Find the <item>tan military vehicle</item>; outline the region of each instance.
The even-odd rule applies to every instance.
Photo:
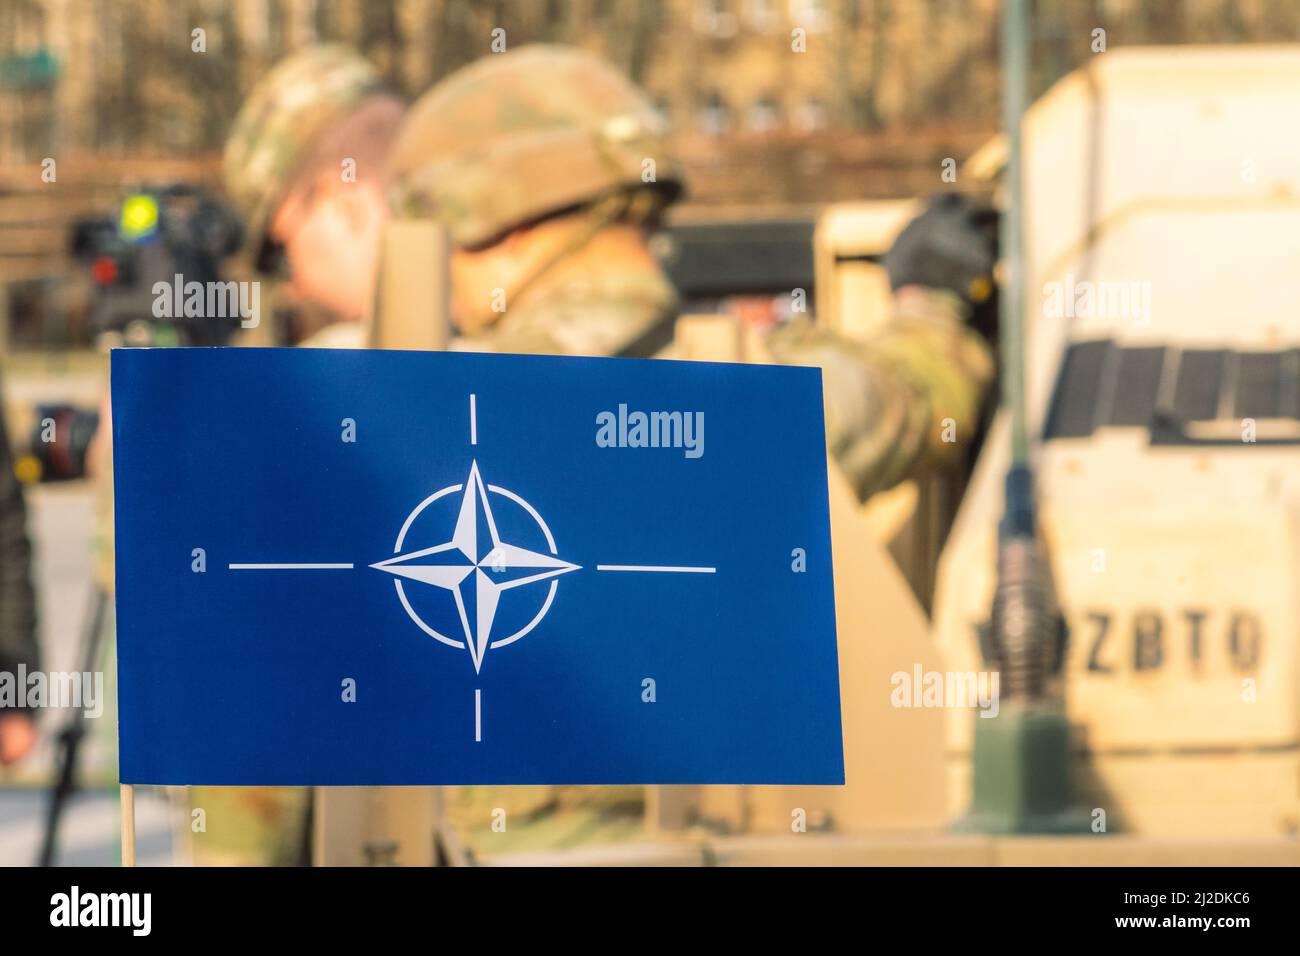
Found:
[[[1036,452],[1040,514],[1070,635],[1062,682],[1072,737],[1074,789],[1084,807],[1105,812],[1108,829],[1145,835],[1189,837],[1295,834],[1300,827],[1300,316],[1294,305],[1300,286],[1300,134],[1283,119],[1300,107],[1300,47],[1113,50],[1059,83],[1028,112],[1024,126],[1027,352],[1031,429],[1042,437]],[[933,627],[949,671],[982,669],[977,633],[989,616],[1002,477],[1007,465],[1006,421],[996,422],[941,562]],[[971,711],[948,712],[948,811],[959,813],[969,802]]]

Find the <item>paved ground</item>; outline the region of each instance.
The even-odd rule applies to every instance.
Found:
[[[60,865],[91,866],[114,866],[119,864],[119,808],[117,790],[98,789],[78,794],[67,809],[60,826],[56,862]],[[44,820],[48,804],[48,793],[44,790],[22,787],[0,789],[0,866],[30,866],[36,860],[44,831]],[[137,864],[143,866],[171,865],[173,861],[169,806],[162,791],[139,790],[136,801],[137,835]]]

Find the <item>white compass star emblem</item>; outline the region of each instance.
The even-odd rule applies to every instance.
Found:
[[[427,497],[411,511],[398,534],[391,557],[368,566],[392,575],[396,593],[410,619],[427,635],[448,646],[468,649],[476,674],[480,673],[487,649],[509,645],[530,633],[548,613],[556,594],[559,576],[582,568],[561,559],[548,524],[531,504],[509,489],[484,483],[475,460],[465,483],[447,486]],[[451,539],[442,544],[413,551],[403,549],[407,533],[428,507],[448,496],[461,493],[461,500]],[[442,633],[422,618],[407,597],[403,582],[426,584],[450,593],[454,600],[462,638]],[[535,551],[501,541],[489,501],[490,494],[507,500],[525,511],[539,529],[550,552]],[[549,580],[551,585],[538,610],[526,624],[509,634],[493,636],[502,592]],[[231,562],[231,571],[333,571],[354,569],[352,562]],[[700,566],[597,564],[595,572],[714,574],[717,568]],[[470,445],[477,445],[476,395],[469,395]],[[481,741],[481,689],[475,688],[474,741]]]
[[[555,555],[526,549],[501,541],[478,467],[474,461],[466,481],[456,524],[450,540],[437,546],[400,554],[370,566],[396,576],[445,589],[453,594],[464,638],[476,671],[481,669],[502,592],[553,578],[580,568],[576,565],[562,560]],[[426,627],[411,610],[407,609],[421,626]]]

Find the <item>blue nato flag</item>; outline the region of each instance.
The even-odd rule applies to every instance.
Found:
[[[121,779],[127,783],[164,785],[843,784],[843,764],[821,383],[817,369],[648,360],[308,349],[120,349],[112,354]]]

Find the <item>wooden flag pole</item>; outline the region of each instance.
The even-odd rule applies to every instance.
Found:
[[[312,862],[318,866],[363,866],[386,854],[404,866],[428,866],[436,862],[435,843],[442,820],[436,789],[425,787],[371,788],[362,787],[314,787]],[[398,220],[385,226],[375,308],[369,318],[368,344],[375,348],[437,351],[445,348],[450,334],[448,272],[449,240],[444,230],[431,220]]]
[[[121,829],[121,861],[123,867],[134,867],[136,864],[134,787],[129,784],[121,784],[120,789]]]

